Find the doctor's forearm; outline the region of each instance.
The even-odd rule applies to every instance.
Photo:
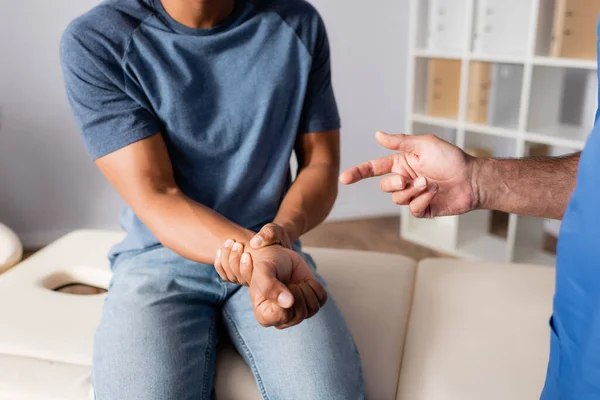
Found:
[[[517,160],[513,159],[475,159],[473,171],[473,187],[478,199],[478,208],[498,210],[522,215],[558,219],[562,219],[568,202],[575,188],[580,152],[562,157],[536,157]]]

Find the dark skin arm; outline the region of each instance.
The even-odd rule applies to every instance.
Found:
[[[339,173],[340,153],[339,131],[299,135],[295,145],[299,168],[297,177],[284,199],[273,222],[264,226],[251,242],[255,249],[229,238],[218,253],[215,265],[223,279],[244,285],[250,285],[251,291],[255,280],[260,272],[256,268],[256,257],[243,251],[252,253],[260,249],[268,250],[276,244],[291,248],[291,243],[303,234],[321,223],[331,211],[337,195],[337,177]],[[302,298],[308,301],[297,301],[291,311],[291,321],[279,328],[287,328],[315,315],[322,306],[309,293],[301,296],[301,290],[311,289],[309,285],[302,288],[290,286],[295,298]]]
[[[248,243],[254,233],[237,225],[221,215],[187,197],[177,186],[167,148],[161,135],[157,134],[132,144],[96,160],[97,166],[142,221],[163,245],[185,258],[204,264],[212,264],[215,259],[214,255],[227,238],[234,238],[241,243]],[[250,293],[257,320],[264,326],[288,327],[300,322],[290,310],[296,304],[315,304],[320,307],[326,302],[327,294],[302,258],[294,252],[279,246],[274,246],[267,249],[251,250],[255,271]]]
[[[217,268],[223,278],[233,276],[238,278],[230,281],[248,286],[252,276],[252,269],[249,258],[241,258],[244,251],[250,252],[276,244],[291,248],[292,243],[302,235],[320,224],[327,216],[331,210],[337,196],[337,177],[339,173],[340,155],[340,131],[328,131],[324,132],[299,135],[296,141],[295,149],[298,161],[298,172],[297,177],[285,197],[273,222],[266,225],[255,235],[248,246],[232,237],[227,240],[220,251],[218,257]]]
[[[193,201],[182,193],[175,181],[171,163],[165,144],[159,133],[95,160],[97,166],[142,221],[163,245],[171,249],[183,257],[197,262],[211,264],[216,251],[226,239],[231,237],[243,243],[248,243],[254,233],[235,224],[212,210]]]
[[[339,131],[305,134],[298,136],[295,149],[298,161],[298,176],[285,197],[273,222],[283,228],[292,242],[305,233],[311,230],[323,222],[332,209],[338,193],[337,177],[339,173],[340,163],[340,135]]]
[[[481,159],[470,156],[457,147],[432,135],[413,136],[405,135],[389,135],[378,131],[377,139],[381,145],[398,153],[383,158],[366,162],[344,172],[340,177],[342,184],[351,184],[370,177],[388,175],[381,180],[381,189],[392,194],[392,200],[399,205],[408,205],[414,216],[424,218],[462,214],[477,209],[493,209],[523,215],[558,219],[562,219],[569,199],[575,188],[580,153],[559,157],[546,157],[519,159]]]

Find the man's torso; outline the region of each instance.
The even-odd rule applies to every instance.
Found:
[[[169,17],[158,0],[113,0],[104,3],[76,21],[71,29],[97,53],[103,53],[103,72],[157,120],[169,151],[176,180],[183,192],[195,201],[213,209],[238,224],[254,230],[272,220],[290,184],[289,162],[300,123],[316,37],[317,13],[303,1],[239,1],[232,15],[216,28],[205,30],[187,28]],[[126,208],[122,216],[122,225],[131,234],[120,250],[137,249],[152,246],[158,242],[130,209]]]

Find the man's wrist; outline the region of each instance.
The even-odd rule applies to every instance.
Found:
[[[291,243],[295,241],[304,233],[304,229],[305,223],[297,221],[279,221],[276,219],[273,223],[280,226],[287,236]]]
[[[499,176],[494,176],[500,167],[499,160],[488,158],[475,158],[472,163],[472,180],[471,184],[473,191],[473,210],[480,209],[493,209],[493,203],[499,193],[494,193],[495,191],[494,187],[498,182]]]

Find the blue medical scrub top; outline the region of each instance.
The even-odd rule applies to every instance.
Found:
[[[595,125],[581,156],[576,188],[564,216],[558,245],[556,290],[553,316],[551,320],[551,351],[546,383],[541,400],[600,400],[600,129],[599,112],[597,112]],[[597,29],[600,35],[600,23]]]

